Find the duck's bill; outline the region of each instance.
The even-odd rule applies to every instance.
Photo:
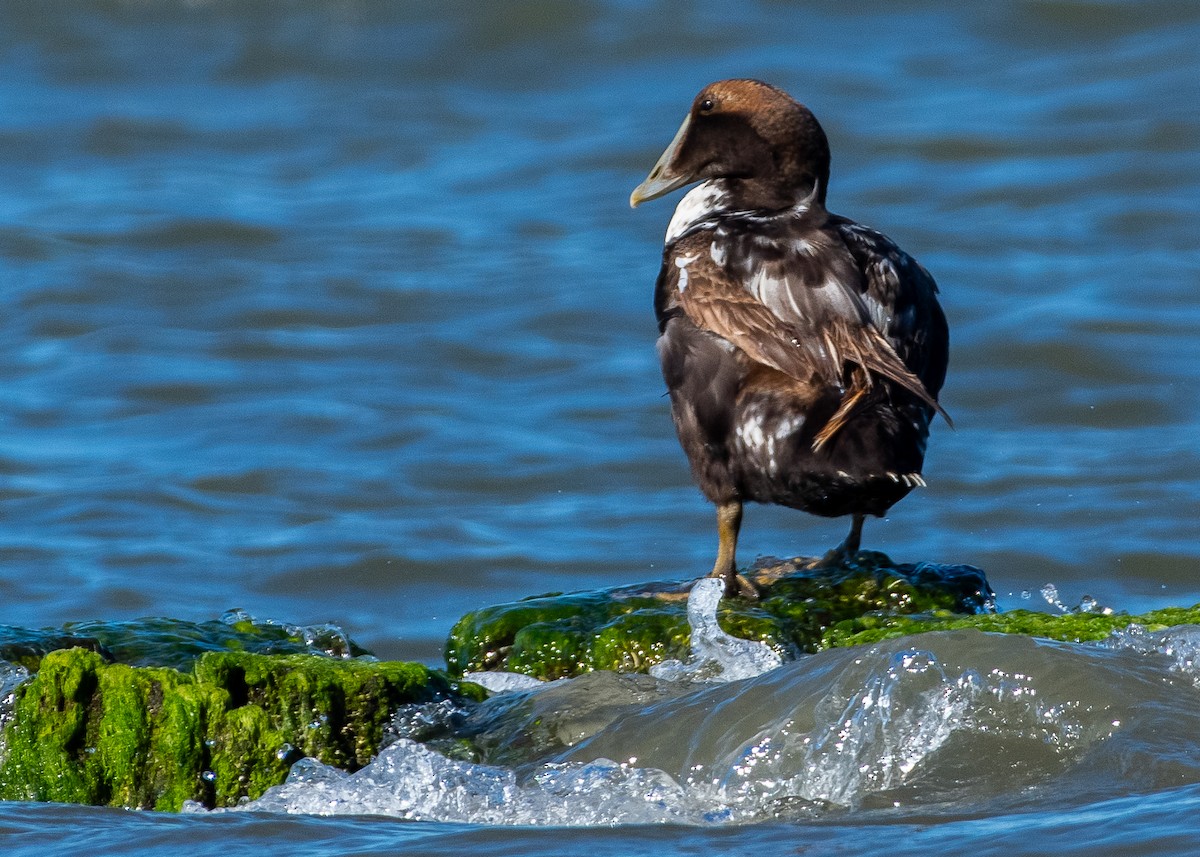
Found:
[[[634,189],[630,197],[630,206],[636,208],[640,203],[660,197],[693,181],[691,174],[682,174],[673,169],[673,164],[686,136],[691,120],[689,115],[682,124],[670,144],[660,157],[645,180]]]

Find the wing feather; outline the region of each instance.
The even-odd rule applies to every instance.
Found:
[[[827,230],[808,230],[802,239],[765,236],[760,232],[723,229],[686,236],[668,251],[675,263],[664,265],[664,274],[676,277],[678,307],[697,325],[727,339],[752,359],[805,382],[815,377],[829,385],[847,389],[851,363],[864,369],[868,386],[872,375],[888,379],[912,393],[949,420],[925,382],[897,352],[889,335],[895,320],[894,299],[887,291],[904,291],[904,282],[894,282],[886,272],[868,271],[836,228]]]

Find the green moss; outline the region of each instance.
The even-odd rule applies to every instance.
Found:
[[[595,670],[646,671],[652,664],[688,655],[690,630],[686,618],[686,582],[560,595],[548,595],[483,609],[463,617],[451,631],[446,648],[446,661],[452,674],[492,669],[510,670],[549,680]],[[969,566],[897,565],[880,553],[864,552],[842,568],[810,569],[806,560],[764,560],[746,572],[763,594],[756,603],[733,598],[722,602],[718,621],[728,633],[765,642],[785,654],[820,649],[826,630],[840,622],[868,615],[904,615],[943,610],[972,614],[982,608],[991,594],[982,572]]]
[[[455,697],[480,699],[482,691],[474,686],[452,684],[445,676],[418,664],[338,660],[311,655],[267,656],[241,652],[203,654],[192,672],[108,663],[97,652],[73,648],[44,655],[38,675],[17,690],[13,715],[3,733],[3,755],[0,759],[0,799],[46,801],[176,810],[188,799],[210,806],[230,806],[243,797],[253,798],[284,779],[291,763],[304,754],[350,771],[365,765],[380,747],[391,713],[401,704]]]
[[[1052,614],[1024,611],[999,614],[986,612],[992,593],[982,571],[966,565],[896,564],[881,553],[861,552],[851,563],[832,569],[809,569],[807,560],[764,560],[744,572],[760,590],[760,600],[723,599],[717,615],[721,628],[734,636],[764,642],[786,656],[932,631],[964,628],[1035,636],[1064,641],[1095,641],[1135,622],[1153,628],[1200,622],[1200,608],[1171,608],[1137,616],[1090,613]],[[549,595],[482,609],[463,617],[452,630],[445,649],[451,673],[502,668],[548,680],[598,670],[641,672],[666,659],[686,659],[690,643],[685,600],[692,581],[559,595]]]
[[[685,659],[689,650],[690,630],[685,616],[676,609],[659,607],[646,607],[620,615],[596,630],[592,636],[587,665],[590,669],[608,669],[623,672],[645,671],[648,665],[672,658]]]
[[[688,628],[685,615],[685,598],[677,586],[656,586],[648,589],[630,588],[539,596],[466,614],[453,628],[446,644],[446,660],[451,674],[491,669],[505,669],[547,679],[572,676],[595,669],[616,669],[618,664],[649,664],[661,659],[653,651],[687,651]]]
[[[1102,640],[1115,631],[1136,623],[1154,631],[1181,624],[1200,624],[1200,605],[1190,608],[1169,608],[1140,615],[1086,613],[1050,614],[1019,610],[1008,613],[959,616],[944,612],[921,617],[870,615],[837,623],[823,632],[820,648],[842,647],[872,643],[887,639],[931,631],[971,628],[988,632],[1020,634],[1070,642],[1085,642]]]
[[[99,785],[88,771],[94,749],[88,734],[88,707],[97,687],[96,670],[103,666],[103,660],[93,652],[73,650],[58,657],[46,656],[39,676],[37,693],[29,693],[30,683],[18,690],[13,720],[5,735],[5,758],[0,770],[0,796],[6,799],[42,801],[57,800],[78,803],[99,803]]]

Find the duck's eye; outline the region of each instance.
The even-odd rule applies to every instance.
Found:
[[[700,103],[699,108],[701,112],[706,113],[711,112],[714,108],[714,102],[710,99],[705,99]]]

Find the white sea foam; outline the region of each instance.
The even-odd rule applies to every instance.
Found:
[[[598,760],[583,765],[546,765],[521,782],[512,769],[451,760],[406,739],[384,749],[371,764],[352,775],[310,759],[297,761],[284,785],[270,789],[260,800],[239,807],[259,811],[328,815],[351,814],[379,814],[414,820],[432,820],[501,825],[600,825],[700,821],[681,786],[665,773]]]

